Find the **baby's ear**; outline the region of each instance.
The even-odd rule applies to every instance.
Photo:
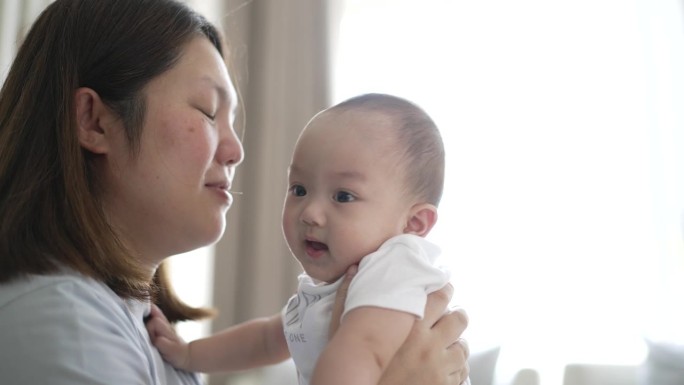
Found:
[[[97,154],[103,154],[108,152],[109,146],[109,135],[105,126],[109,119],[110,112],[96,92],[90,88],[82,87],[75,91],[74,99],[76,110],[76,120],[78,137],[80,145],[91,152]]]
[[[421,203],[413,206],[410,211],[404,231],[407,234],[412,234],[424,237],[428,234],[437,221],[437,209],[434,205],[427,203]]]

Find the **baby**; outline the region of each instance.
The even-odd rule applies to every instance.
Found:
[[[282,319],[270,319],[267,328],[254,328],[253,332],[261,334],[270,353],[281,358],[288,349],[296,365],[300,384],[377,384],[386,366],[407,337],[416,318],[423,316],[427,295],[449,283],[448,271],[434,265],[440,249],[424,239],[437,221],[437,207],[442,193],[444,176],[444,150],[440,134],[432,119],[419,107],[401,98],[383,94],[366,94],[349,99],[317,114],[306,126],[298,139],[289,169],[289,185],[283,209],[283,231],[291,251],[306,272],[299,276],[299,288],[282,312]],[[167,327],[149,330],[162,355],[175,366],[192,371],[233,370],[224,366],[217,357],[234,357],[245,347],[228,331],[186,344]],[[330,339],[328,332],[335,294],[347,270],[354,265],[359,265],[349,289],[342,318],[336,333]],[[242,358],[255,366],[270,361],[265,358]]]

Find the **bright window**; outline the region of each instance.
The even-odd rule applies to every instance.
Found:
[[[537,0],[448,1],[444,0],[346,0],[335,52],[334,69],[334,103],[363,92],[384,92],[403,96],[421,105],[439,125],[447,148],[447,181],[438,224],[430,237],[442,246],[446,261],[454,268],[455,302],[465,306],[472,320],[467,334],[473,350],[502,344],[501,364],[541,369],[543,383],[569,362],[638,363],[645,355],[643,338],[654,314],[649,306],[672,290],[682,291],[684,257],[679,220],[684,194],[682,187],[682,121],[675,106],[682,101],[682,82],[672,68],[682,64],[684,42],[681,10],[675,1],[584,0],[568,2]]]

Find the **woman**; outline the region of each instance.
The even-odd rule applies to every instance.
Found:
[[[213,243],[221,237],[225,228],[225,215],[232,202],[229,189],[236,168],[244,154],[233,127],[237,96],[223,59],[224,51],[218,32],[211,24],[182,4],[171,0],[56,0],[40,15],[20,48],[0,94],[0,323],[0,380],[14,384],[95,384],[198,384],[198,376],[171,368],[149,342],[143,319],[149,312],[151,297],[172,320],[196,319],[207,314],[203,310],[188,308],[172,295],[158,268],[167,257]],[[382,384],[425,383],[459,383],[467,372],[464,345],[454,343],[466,325],[461,313],[451,313],[435,323],[437,316],[418,324],[382,380]],[[448,289],[427,306],[442,311],[448,301]]]

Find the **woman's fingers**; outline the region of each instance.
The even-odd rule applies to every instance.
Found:
[[[429,295],[423,319],[417,321],[404,343],[394,356],[379,383],[383,385],[459,385],[468,379],[469,372],[467,358],[469,353],[467,342],[459,337],[468,325],[468,317],[463,309],[455,309],[447,310],[454,290],[450,284]]]
[[[462,338],[460,338],[456,341],[455,346],[450,347],[450,349],[458,349],[462,351],[462,354],[465,360],[469,359],[470,352],[468,344],[466,339]]]
[[[469,384],[469,366],[467,361],[469,356],[469,348],[466,340],[460,337],[468,325],[468,316],[463,308],[452,308],[446,311],[453,293],[453,287],[449,284],[440,290],[431,294],[428,299],[423,325],[430,330],[430,338],[434,343],[443,345],[444,350],[443,361],[448,374],[447,382],[454,385]]]
[[[464,309],[460,308],[453,308],[446,313],[442,314],[440,318],[432,325],[433,332],[436,334],[436,338],[438,338],[446,343],[445,348],[457,342],[468,325],[468,316]]]
[[[337,330],[339,326],[340,319],[344,310],[344,306],[350,284],[358,269],[358,265],[353,265],[348,268],[343,281],[337,291],[333,307],[330,326],[329,327],[329,338],[330,340]]]
[[[461,384],[467,380],[469,375],[469,367],[468,363],[469,351],[468,345],[466,339],[459,338],[455,343],[450,346],[447,350],[448,361],[453,365],[451,370],[450,375],[454,377],[454,383]]]
[[[470,385],[469,376],[469,365],[467,361],[466,360],[465,366],[459,371],[454,375],[456,381],[455,383],[459,385]]]
[[[452,284],[447,284],[441,289],[431,293],[428,296],[423,319],[419,321],[425,327],[430,328],[442,317],[448,306],[454,291]]]

